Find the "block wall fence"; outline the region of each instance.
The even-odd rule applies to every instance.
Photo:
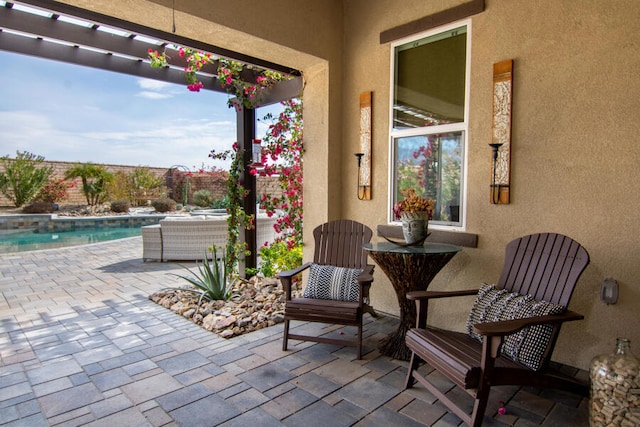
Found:
[[[114,173],[118,172],[131,173],[137,169],[144,168],[149,170],[153,175],[163,178],[167,189],[167,195],[180,203],[182,199],[182,185],[181,180],[175,180],[175,173],[171,173],[171,169],[158,167],[114,165],[103,164],[107,171]],[[193,192],[203,189],[211,191],[216,200],[220,199],[227,193],[226,184],[213,182],[211,176],[205,173],[192,172],[189,178],[189,200],[192,200]],[[282,191],[278,184],[277,177],[258,177],[257,188],[257,199],[263,194],[280,195]],[[78,177],[75,186],[68,191],[68,197],[59,205],[86,205],[86,199],[82,191],[82,185]],[[44,160],[41,165],[45,167],[53,167],[52,178],[62,178],[67,170],[77,164],[76,162],[48,161]],[[12,207],[13,203],[0,192],[0,206]],[[0,164],[0,171],[4,172],[4,167]],[[185,172],[180,170],[183,175]]]

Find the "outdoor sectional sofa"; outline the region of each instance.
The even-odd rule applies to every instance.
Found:
[[[210,260],[213,255],[207,249],[214,245],[221,251],[226,247],[228,227],[225,215],[196,215],[192,216],[180,216],[170,217],[160,220],[159,224],[142,227],[143,249],[143,261],[204,260],[205,253]],[[269,217],[265,214],[258,214],[256,237],[258,245],[262,246],[265,242],[273,242],[277,236],[273,227],[277,217]]]

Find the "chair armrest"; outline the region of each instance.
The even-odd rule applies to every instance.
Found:
[[[302,265],[294,269],[280,272],[277,276],[279,278],[291,278],[299,274],[307,268],[310,267],[311,263],[310,262]]]
[[[373,280],[373,274],[374,266],[370,265],[367,265],[363,270],[356,278],[357,283],[368,284],[370,285]]]
[[[556,324],[568,321],[580,320],[585,317],[581,314],[568,310],[560,314],[540,316],[503,321],[475,324],[473,327],[474,331],[484,336],[503,336],[512,334],[520,330],[525,327],[546,324]]]
[[[417,311],[416,328],[422,329],[426,327],[427,321],[427,317],[428,303],[430,299],[450,297],[465,296],[477,295],[479,289],[467,289],[469,290],[447,291],[413,291],[405,293],[408,300],[415,300]]]
[[[357,278],[356,276],[356,280],[358,283],[365,284],[371,284],[371,283],[373,280],[373,276],[367,273],[363,272]]]
[[[277,275],[282,285],[285,295],[286,300],[291,300],[291,292],[292,278],[300,273],[306,269],[309,268],[312,263],[308,262],[294,269],[281,272]]]
[[[374,279],[373,277],[374,265],[366,265],[361,273],[356,277],[356,281],[358,285],[359,289],[359,303],[361,310],[364,306],[368,306],[370,302],[370,298],[369,294],[371,285]]]
[[[437,298],[464,296],[475,295],[478,293],[478,289],[468,289],[470,290],[447,291],[414,291],[405,293],[408,300],[414,300],[419,301]]]

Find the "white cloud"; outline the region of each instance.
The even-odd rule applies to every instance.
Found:
[[[137,83],[141,89],[157,91],[160,91],[171,87],[173,84],[157,80],[149,79],[137,79]]]
[[[154,100],[172,98],[175,94],[175,85],[170,83],[156,80],[140,78],[136,80],[137,85],[143,90],[136,94],[136,96]]]
[[[149,99],[154,99],[152,100],[171,98],[173,95],[166,93],[162,93],[147,91],[141,91],[136,94],[136,96]]]
[[[133,78],[115,73],[95,73],[82,67],[64,67],[54,61],[28,62],[32,57],[0,53],[0,60],[10,82],[24,77],[25,69],[30,72],[29,77],[38,83],[25,88],[8,85],[0,86],[0,96],[3,106],[0,116],[0,156],[7,155],[14,157],[17,150],[25,151],[44,156],[47,160],[164,167],[180,164],[190,167],[200,167],[202,163],[228,168],[228,162],[215,161],[207,157],[211,150],[221,151],[228,150],[236,139],[235,113],[226,106],[226,94],[204,92],[194,95],[183,86],[150,79]],[[264,134],[266,124],[258,122],[258,135]],[[260,118],[265,113],[259,110]]]
[[[216,161],[207,157],[211,150],[222,151],[229,149],[235,139],[235,123],[228,121],[217,122],[211,120],[183,118],[166,123],[149,121],[141,124],[137,128],[109,131],[67,132],[43,115],[24,111],[0,112],[0,141],[2,141],[0,155],[8,155],[14,158],[16,150],[27,151],[44,156],[48,160],[79,162],[167,167],[177,164],[185,165],[189,167],[213,166],[228,168],[228,162]]]

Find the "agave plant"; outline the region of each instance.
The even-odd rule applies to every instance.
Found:
[[[225,301],[234,296],[233,287],[234,282],[227,283],[228,277],[226,265],[226,258],[224,253],[218,262],[215,245],[212,250],[213,258],[210,262],[205,251],[204,259],[201,265],[197,265],[198,269],[197,273],[186,267],[184,268],[191,273],[192,277],[171,273],[173,275],[181,278],[193,285],[197,289],[179,289],[185,291],[192,292],[199,295],[198,305],[203,299],[210,300],[223,300]]]

